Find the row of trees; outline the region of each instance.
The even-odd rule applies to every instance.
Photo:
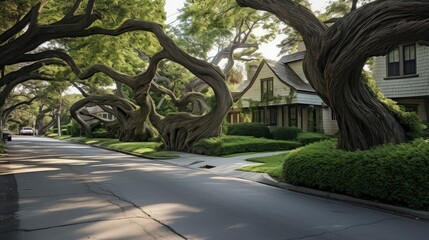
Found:
[[[340,1],[332,4],[320,19],[307,9],[308,1],[276,0],[266,2],[253,0],[222,1],[216,0],[194,1],[188,0],[181,11],[179,24],[165,32],[164,1],[135,0],[121,3],[99,0],[95,10],[95,0],[89,0],[83,8],[80,0],[70,3],[59,1],[43,1],[33,6],[35,2],[22,0],[22,6],[28,7],[28,11],[13,11],[0,17],[3,23],[0,30],[0,66],[2,73],[0,80],[0,105],[4,122],[10,120],[12,110],[43,97],[38,110],[37,125],[42,129],[52,124],[45,116],[50,114],[50,121],[59,113],[60,105],[54,103],[69,84],[73,84],[82,94],[83,98],[70,107],[71,115],[84,127],[86,135],[91,136],[90,126],[82,119],[83,114],[101,120],[123,141],[144,140],[161,137],[167,150],[189,151],[196,140],[220,135],[222,122],[232,104],[232,98],[225,81],[234,74],[233,68],[235,61],[251,62],[260,58],[255,52],[260,44],[274,38],[279,31],[287,32],[290,37],[284,44],[285,52],[299,41],[303,40],[307,48],[304,69],[308,80],[319,95],[336,113],[340,129],[340,148],[348,150],[367,149],[372,146],[389,142],[400,143],[407,140],[407,132],[411,129],[391,109],[380,101],[361,76],[363,67],[370,57],[387,54],[395,45],[410,41],[427,40],[428,3],[424,1],[408,1],[404,3],[391,0],[375,1],[357,8],[358,1]],[[80,110],[85,106],[97,105],[116,117],[113,122]],[[12,95],[20,91],[31,98],[19,98]],[[4,6],[12,9],[16,1],[6,1]],[[215,48],[219,49],[214,57],[209,57],[208,52]],[[266,29],[264,34],[255,34],[255,29]],[[113,84],[117,87],[112,91],[103,87]],[[225,63],[221,68],[217,67],[223,59]],[[36,84],[46,91],[37,91]],[[213,97],[207,94],[208,88],[212,91]],[[281,26],[280,21],[286,23],[287,27]],[[240,8],[237,4],[251,8]],[[35,93],[29,94],[27,88]],[[42,84],[33,81],[42,80]],[[206,102],[213,99],[215,103]]]

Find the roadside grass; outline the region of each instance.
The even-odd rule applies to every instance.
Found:
[[[282,174],[283,170],[283,164],[286,157],[289,153],[283,153],[281,154],[272,156],[253,158],[247,159],[247,161],[249,161],[259,163],[263,163],[263,165],[247,166],[240,169],[238,170],[250,172],[266,173],[270,175],[272,177],[278,180],[282,179],[283,178]]]
[[[64,135],[60,137],[56,134],[50,134],[46,136],[57,139],[73,141],[82,143],[90,145],[97,145],[113,149],[132,153],[139,154],[143,156],[161,158],[175,158],[179,156],[168,152],[160,151],[159,150],[161,143],[157,142],[122,142],[117,139],[105,138],[95,138],[77,137],[73,137],[68,135]]]
[[[6,153],[6,150],[4,145],[1,141],[0,144],[0,154],[2,154]]]

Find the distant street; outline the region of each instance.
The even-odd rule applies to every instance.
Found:
[[[17,224],[13,224],[0,226],[0,239],[20,239],[31,240],[62,239],[165,239],[268,240],[272,239],[285,240],[301,239],[310,240],[330,239],[335,240],[418,240],[429,239],[429,223],[362,207],[296,193],[244,180],[212,174],[206,171],[180,167],[159,161],[140,158],[77,144],[45,138],[26,136],[13,136],[13,141],[6,144],[10,155],[0,161],[9,160],[10,164],[0,164],[0,178],[14,172],[19,198],[15,216]]]

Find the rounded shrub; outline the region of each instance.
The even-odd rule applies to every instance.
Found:
[[[331,140],[314,143],[293,151],[286,157],[283,167],[283,176],[286,182],[293,184],[306,186],[334,192],[347,194],[355,197],[381,201],[387,203],[422,210],[429,210],[429,140],[419,139],[409,143],[395,145],[391,144],[377,147],[371,150],[363,151],[349,152],[337,149],[335,140]]]
[[[259,138],[261,137],[268,138],[270,137],[270,131],[268,127],[261,123],[240,123],[236,124],[230,124],[228,127],[227,131],[227,135],[247,136],[251,136]]]
[[[285,128],[281,127],[282,128],[277,128],[272,131],[272,138],[278,140],[292,140],[297,139],[298,135],[298,134],[302,132],[302,130],[296,127],[289,127]]]

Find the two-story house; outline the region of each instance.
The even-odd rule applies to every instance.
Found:
[[[242,117],[238,117],[239,111],[241,115],[247,114],[252,122],[260,122],[269,126],[288,127],[292,126],[297,127],[305,131],[315,131],[327,134],[336,134],[338,131],[338,126],[334,116],[331,111],[316,94],[314,90],[310,85],[305,76],[302,65],[305,51],[304,51],[282,57],[278,62],[269,60],[263,60],[253,77],[249,81],[247,87],[236,97],[240,99],[236,104],[229,117],[231,122],[242,121]]]
[[[413,111],[417,113],[422,120],[427,122],[429,119],[429,47],[414,43],[402,45],[397,47],[386,56],[375,58],[374,65],[374,77],[378,86],[385,96],[394,100],[404,107],[408,111]]]

